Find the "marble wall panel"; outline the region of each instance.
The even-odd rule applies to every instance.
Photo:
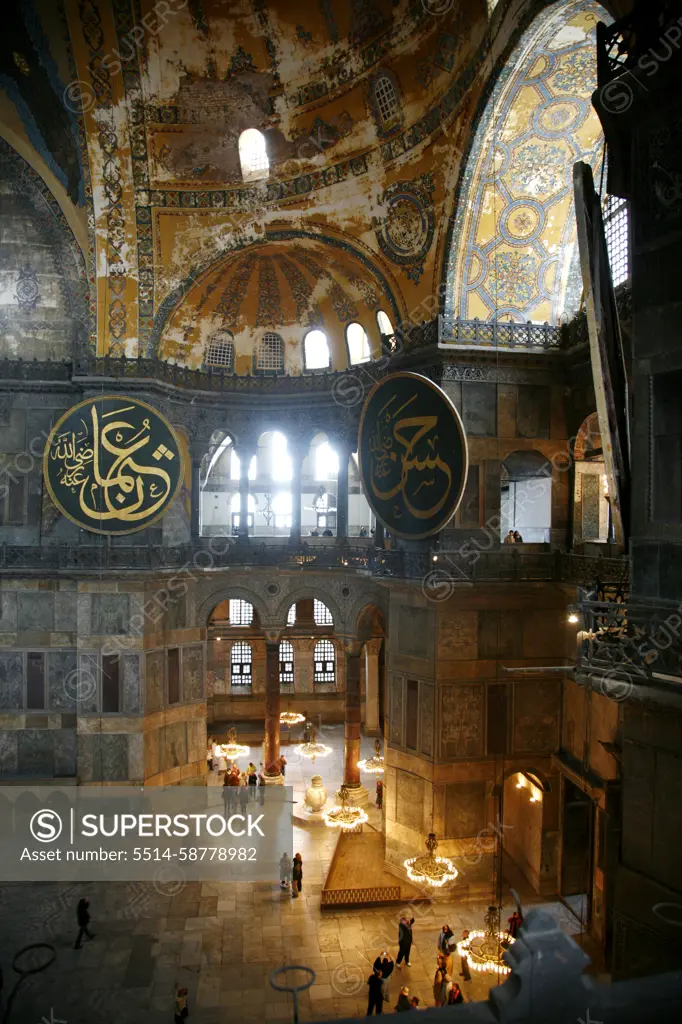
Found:
[[[429,757],[433,756],[434,702],[434,687],[428,684],[422,682],[420,685],[420,710],[421,732],[421,751],[425,756]]]
[[[497,432],[496,418],[497,408],[497,398],[496,385],[492,383],[474,382],[462,382],[462,418],[466,433],[471,436],[490,437],[495,437]]]
[[[155,729],[150,729],[144,732],[144,777],[148,778],[159,773],[160,769],[159,746],[159,730]]]
[[[67,693],[73,700],[73,710],[75,710],[77,701],[78,712],[82,714],[92,714],[97,712],[100,705],[101,677],[99,655],[94,653],[85,653],[78,656],[78,677],[68,682],[66,687]]]
[[[52,731],[54,746],[54,776],[59,777],[67,777],[71,778],[76,776],[77,762],[77,737],[75,729],[61,729]]]
[[[141,656],[136,654],[125,654],[120,657],[122,676],[122,711],[127,712],[139,712],[141,708]]]
[[[486,827],[486,782],[464,782],[462,783],[450,783],[445,786],[445,839],[474,837]]]
[[[202,644],[182,647],[182,699],[186,701],[201,699],[204,695],[204,652]]]
[[[128,777],[131,782],[143,782],[145,775],[144,750],[144,738],[142,733],[133,733],[128,736]]]
[[[559,682],[551,681],[534,680],[532,681],[514,681],[514,753],[533,753],[552,754],[557,750],[559,742],[559,726],[561,710],[561,688]]]
[[[476,659],[478,655],[478,612],[456,609],[449,612],[440,612],[438,619],[438,659],[470,660]]]
[[[4,591],[0,593],[0,632],[16,632],[17,628],[17,593]]]
[[[0,776],[7,775],[16,775],[18,772],[18,738],[20,734],[17,730],[2,730],[0,733]]]
[[[75,711],[74,698],[74,680],[77,680],[77,659],[75,651],[51,651],[47,653],[48,675],[48,706],[49,710],[71,712]]]
[[[149,712],[160,709],[164,703],[164,651],[153,651],[146,654],[145,673],[145,711]]]
[[[159,730],[160,758],[160,770],[165,771],[188,763],[186,725],[184,721],[171,723]]]
[[[79,733],[77,737],[77,765],[78,779],[80,783],[88,783],[102,781],[100,738],[99,734]]]
[[[23,705],[23,656],[21,652],[9,651],[0,653],[0,709],[21,709]]]
[[[130,602],[128,594],[106,593],[92,594],[92,633],[98,635],[119,635],[128,633],[130,629]]]
[[[517,436],[525,438],[548,438],[550,426],[550,388],[545,386],[527,385],[518,385]]]
[[[27,776],[49,778],[54,776],[54,743],[52,730],[41,730],[27,729],[19,732],[18,747],[18,774]]]
[[[389,732],[390,742],[400,747],[403,742],[403,715],[404,693],[404,682],[403,678],[393,676],[390,682],[390,728]]]
[[[17,631],[48,632],[54,631],[54,595],[50,592],[28,591],[17,593]]]
[[[484,720],[484,703],[485,693],[483,684],[449,684],[441,687],[440,694],[441,756],[448,758],[456,757],[460,758],[481,756],[483,752]]]
[[[423,779],[405,772],[398,772],[396,780],[397,791],[396,796],[396,818],[399,824],[420,832],[424,831],[424,817],[425,785]]]
[[[412,656],[426,658],[430,657],[432,646],[431,640],[432,634],[432,614],[429,609],[415,607],[401,606],[399,610],[398,623],[398,634],[396,638],[396,649],[401,653]]]
[[[100,739],[101,757],[101,772],[103,781],[123,781],[128,779],[128,736],[124,734],[101,734],[98,738]]]
[[[54,630],[58,632],[75,632],[77,629],[77,595],[76,591],[60,591],[56,596],[54,608]]]

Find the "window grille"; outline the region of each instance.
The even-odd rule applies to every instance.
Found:
[[[273,332],[266,332],[261,341],[259,346],[257,360],[257,369],[263,371],[272,371],[281,372],[284,368],[284,358],[283,339],[277,334]]]
[[[314,620],[316,625],[333,625],[333,619],[331,613],[325,604],[317,599],[314,599]]]
[[[293,644],[287,640],[281,640],[279,648],[279,678],[281,687],[293,687],[294,683],[294,651]]]
[[[206,366],[213,366],[227,369],[232,372],[234,365],[234,344],[232,335],[228,332],[221,332],[210,339],[206,352],[205,359]]]
[[[233,645],[231,653],[231,687],[250,687],[252,684],[252,654],[251,645],[245,642],[240,642]]]
[[[314,683],[331,683],[335,682],[335,651],[334,646],[330,640],[322,640],[315,645],[314,654]]]
[[[607,196],[604,202],[603,213],[605,235],[613,285],[615,288],[629,279],[629,213],[627,200],[614,196]]]
[[[256,129],[247,129],[241,133],[239,140],[239,153],[243,180],[256,180],[266,178],[269,172],[269,164],[264,135]]]
[[[400,105],[394,84],[388,75],[382,74],[376,78],[374,89],[375,98],[380,117],[384,126],[386,126],[396,118],[400,112]]]
[[[249,602],[239,599],[230,599],[229,604],[229,621],[231,626],[249,626],[252,624],[254,611],[253,607]]]
[[[289,609],[287,619],[287,626],[294,626],[296,621],[296,605],[292,604]]]

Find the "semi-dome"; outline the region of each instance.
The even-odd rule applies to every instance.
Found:
[[[214,264],[189,287],[170,313],[160,334],[158,353],[161,358],[193,368],[210,366],[241,374],[261,371],[299,373],[308,370],[340,369],[381,356],[382,335],[390,334],[401,314],[386,272],[359,250],[338,239],[320,239],[286,232],[286,237],[271,236],[262,244],[249,246]]]

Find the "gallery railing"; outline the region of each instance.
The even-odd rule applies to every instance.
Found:
[[[438,343],[441,348],[457,347],[494,348],[542,351],[559,351],[562,346],[561,326],[553,326],[546,322],[542,324],[528,322],[524,323],[498,321],[464,320],[440,315],[439,319]]]
[[[0,544],[0,571],[176,570],[181,569],[197,571],[242,566],[285,569],[357,571],[379,577],[421,581],[427,595],[442,600],[443,589],[483,581],[560,581],[586,586],[610,583],[627,588],[629,564],[627,559],[580,555],[555,551],[525,553],[517,550],[475,551],[468,542],[466,551],[413,552],[343,544],[321,547],[309,545],[267,545],[263,543],[235,543],[228,539],[214,537],[179,546],[99,544],[25,546]]]

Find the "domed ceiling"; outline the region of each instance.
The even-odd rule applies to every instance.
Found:
[[[207,347],[218,332],[229,331],[234,339],[236,373],[250,373],[254,353],[266,332],[279,334],[284,343],[284,369],[295,374],[302,370],[302,342],[307,331],[316,328],[323,330],[330,345],[333,369],[341,369],[348,365],[345,328],[352,322],[359,322],[366,331],[374,358],[380,354],[381,342],[376,313],[383,309],[394,325],[401,313],[385,275],[364,256],[339,240],[320,240],[287,232],[271,233],[268,241],[232,254],[210,268],[183,295],[159,329],[158,356],[196,369],[205,362]]]

